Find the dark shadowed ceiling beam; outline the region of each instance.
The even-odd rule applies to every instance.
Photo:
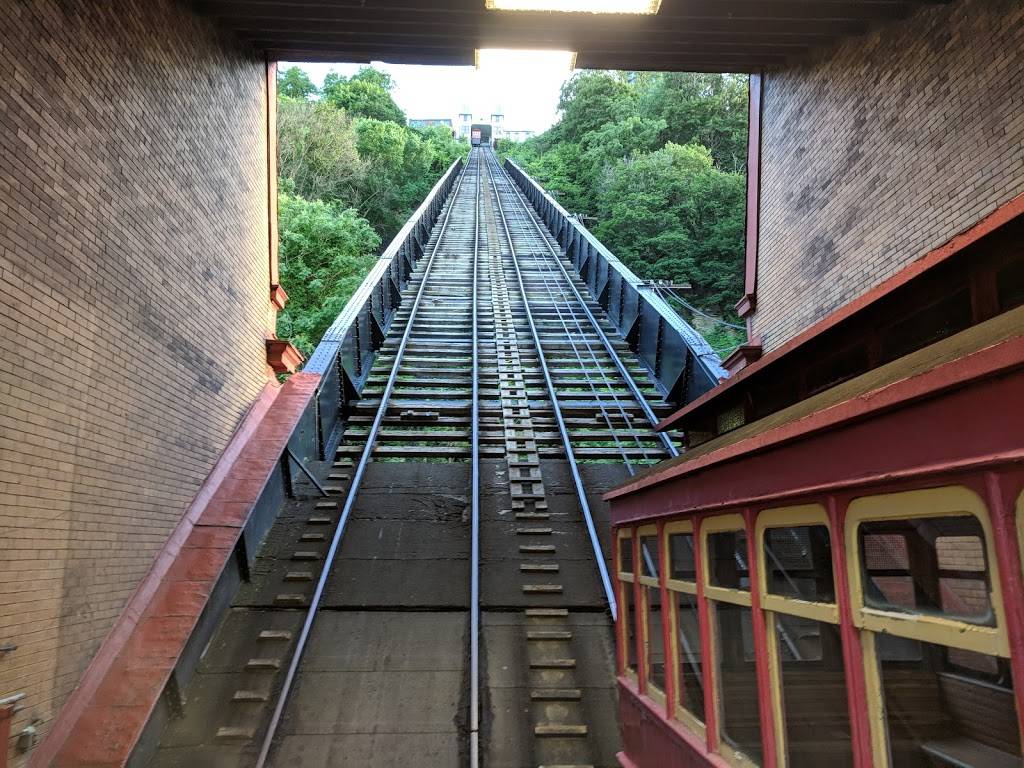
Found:
[[[387,61],[397,63],[473,64],[474,49],[491,47],[564,49],[576,51],[580,68],[637,69],[687,69],[699,71],[757,71],[800,58],[811,49],[864,33],[874,26],[903,18],[932,0],[663,0],[661,11],[654,16],[487,11],[482,0],[295,0],[193,0],[192,5],[201,13],[216,18],[220,24],[278,59],[321,61]]]

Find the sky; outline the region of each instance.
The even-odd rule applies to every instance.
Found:
[[[391,74],[396,84],[393,98],[410,119],[451,118],[454,125],[460,112],[468,111],[485,120],[495,111],[502,110],[506,129],[544,131],[557,120],[557,106],[561,85],[571,74],[572,55],[566,52],[548,51],[482,51],[479,68],[387,64],[374,61],[373,66]],[[319,88],[327,73],[333,70],[346,77],[354,74],[364,64],[346,64],[294,63],[305,71]],[[286,69],[294,64],[282,61],[278,68]]]

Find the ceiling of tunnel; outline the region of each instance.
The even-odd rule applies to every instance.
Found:
[[[657,15],[529,12],[489,10],[481,0],[192,0],[194,8],[281,61],[379,61],[420,64],[473,65],[476,48],[556,49],[577,51],[577,68],[609,69],[752,72],[775,67],[805,55],[813,48],[867,32],[873,26],[904,18],[921,6],[945,0],[663,0]]]

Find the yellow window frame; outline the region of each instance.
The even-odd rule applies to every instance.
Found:
[[[678,645],[679,628],[678,607],[677,601],[673,599],[668,613],[670,633],[672,640],[670,654],[671,672],[676,692],[674,711],[674,717],[688,729],[706,742],[706,726],[700,719],[681,704],[682,696],[680,681],[681,662]],[[693,534],[693,525],[691,521],[677,521],[666,524],[663,529],[662,546],[662,560],[666,578],[666,587],[671,592],[688,594],[697,597],[697,582],[670,578],[672,571],[670,537],[677,534]],[[706,651],[702,646],[701,659],[702,669],[706,662]]]
[[[622,569],[622,554],[624,545],[629,546],[632,553],[634,537],[634,532],[632,528],[618,528],[617,533],[617,561],[615,565],[619,584],[618,600],[620,606],[618,627],[617,631],[620,639],[620,646],[623,650],[622,668],[626,677],[637,683],[639,679],[638,670],[629,667],[629,630],[628,625],[629,615],[625,608],[626,603],[625,596],[626,589],[632,590],[636,568],[635,557],[633,564],[633,572],[627,572]],[[638,667],[641,661],[638,655],[637,659]]]
[[[630,539],[630,549],[632,552],[632,542],[634,534],[634,528],[619,528],[617,531],[617,561],[615,565],[616,571],[620,576],[628,576],[631,580],[633,574],[636,570],[636,562],[633,563],[633,572],[625,572],[622,565],[623,539]]]
[[[836,604],[798,599],[774,594],[768,592],[764,542],[766,531],[770,529],[817,526],[824,526],[829,532],[830,542],[834,535],[824,506],[816,503],[791,507],[767,509],[759,513],[755,525],[756,559],[758,570],[758,586],[762,609],[780,612],[825,623],[839,624],[838,608]],[[833,569],[833,582],[836,584],[834,562],[829,554]]]
[[[849,504],[846,516],[844,542],[846,550],[854,623],[860,630],[864,666],[873,762],[876,766],[889,766],[891,762],[880,667],[875,640],[877,634],[884,632],[918,641],[1008,658],[1009,646],[993,534],[985,503],[977,494],[963,486],[938,487],[857,498]],[[857,532],[860,523],[878,520],[961,516],[968,513],[978,519],[984,535],[991,587],[991,598],[996,619],[996,627],[984,627],[948,618],[923,615],[907,615],[865,607]]]
[[[837,604],[804,600],[776,595],[768,592],[765,550],[765,533],[771,529],[825,525],[831,541],[834,536],[825,507],[819,504],[807,504],[790,507],[768,509],[760,512],[755,523],[755,547],[757,563],[757,580],[761,606],[765,611],[770,683],[771,689],[769,693],[773,716],[773,727],[775,734],[778,766],[788,765],[787,735],[783,702],[781,658],[779,652],[776,624],[776,612],[835,625],[840,624]],[[833,583],[837,583],[835,577],[835,564],[830,552],[829,560],[833,571]]]
[[[710,579],[710,558],[708,552],[708,536],[717,533],[740,532],[747,533],[746,520],[739,512],[702,519],[700,529],[701,576],[705,595],[706,600],[724,602],[742,606],[752,609],[752,600],[750,591],[736,588],[729,588],[712,585]],[[722,718],[720,713],[721,695],[718,670],[719,646],[714,620],[709,627],[710,648],[706,649],[704,663],[711,663],[713,683],[712,696],[718,723],[718,751],[729,765],[740,768],[759,765],[746,754],[731,747],[722,736],[721,729]]]
[[[664,707],[666,700],[666,693],[652,682],[649,649],[649,610],[648,593],[646,589],[640,589],[641,600],[638,607],[641,612],[640,631],[641,629],[640,646],[641,655],[637,661],[643,666],[645,685],[644,693]],[[661,549],[656,525],[646,525],[636,529],[635,534],[640,562],[633,565],[636,579],[642,587],[649,587],[661,590],[658,576],[645,576],[641,543],[644,537],[653,537],[655,541],[656,553],[660,558],[654,564],[660,569],[665,566],[661,556]],[[670,672],[668,661],[668,650],[662,649],[666,656],[666,677]],[[664,623],[665,607],[662,606],[662,620]]]
[[[693,535],[693,525],[691,521],[677,521],[665,524],[663,539],[663,560],[665,564],[666,586],[671,590],[696,595],[697,591],[696,575],[693,581],[674,579],[670,576],[672,572],[670,537],[676,534],[686,534]],[[696,547],[700,544],[695,542]]]
[[[1009,645],[993,533],[986,505],[977,494],[963,486],[947,486],[863,497],[853,500],[848,507],[845,524],[845,541],[854,626],[872,632],[885,632],[909,639],[996,656],[1009,657]],[[978,520],[984,534],[993,609],[996,620],[996,627],[983,626],[951,618],[921,614],[908,614],[868,607],[864,603],[864,588],[857,537],[860,523],[884,520],[906,520],[934,517],[953,517],[967,514]]]
[[[717,516],[703,520],[700,527],[700,543],[702,559],[701,570],[705,598],[725,602],[752,608],[752,602],[749,590],[716,586],[711,583],[710,576],[710,558],[708,554],[708,539],[710,535],[717,533],[740,532],[746,533],[745,520],[741,514],[736,513]]]

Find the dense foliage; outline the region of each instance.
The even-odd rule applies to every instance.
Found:
[[[730,319],[741,291],[746,151],[746,80],[728,75],[583,72],[564,83],[560,100],[561,120],[547,132],[526,142],[501,147],[573,212],[583,214],[595,234],[641,277],[691,285],[689,300],[710,315]],[[390,239],[454,159],[467,153],[468,145],[455,141],[447,128],[411,129],[391,95],[394,85],[388,74],[366,67],[350,78],[330,73],[319,90],[298,67],[280,73],[278,115],[281,186],[280,213],[282,283],[291,298],[280,318],[280,331],[308,355],[372,265],[381,243]],[[690,316],[716,347],[727,350],[739,337],[726,326]]]
[[[569,211],[586,215],[591,229],[622,261],[642,277],[691,285],[690,301],[710,314],[734,320],[733,307],[740,297],[744,226],[747,99],[747,79],[738,76],[683,73],[632,73],[582,72],[563,85],[560,102],[561,120],[545,133],[521,144],[503,145],[502,149],[552,192]]]
[[[453,160],[468,152],[468,145],[455,141],[447,128],[413,129],[405,126],[405,116],[392,99],[393,82],[388,74],[366,67],[349,79],[330,73],[319,91],[301,70],[295,66],[280,74],[278,113],[279,170],[282,190],[279,202],[280,258],[281,280],[290,300],[279,318],[279,331],[308,355],[374,263],[379,247],[393,236]]]
[[[346,208],[339,202],[310,201],[284,190],[279,195],[280,259],[280,278],[289,294],[289,301],[278,319],[279,331],[301,349],[308,352],[314,348],[327,328],[341,311],[375,261],[375,254],[381,240],[371,226],[353,208]]]

